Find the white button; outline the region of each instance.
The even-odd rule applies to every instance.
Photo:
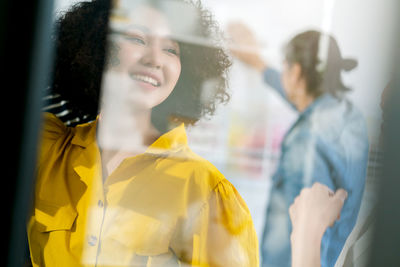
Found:
[[[95,246],[97,243],[97,237],[93,235],[92,235],[90,236],[89,236],[88,240],[88,244],[91,246]]]

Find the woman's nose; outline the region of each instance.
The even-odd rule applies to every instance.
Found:
[[[142,64],[148,67],[159,69],[161,68],[162,64],[162,52],[160,48],[155,44],[154,44],[146,47],[145,52],[142,58]]]

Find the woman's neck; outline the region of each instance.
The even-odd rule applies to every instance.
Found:
[[[158,131],[154,127],[151,122],[151,110],[137,110],[127,114],[121,114],[102,112],[99,116],[97,137],[101,153],[101,157],[103,169],[103,176],[106,177],[116,169],[125,158],[132,157],[145,152],[148,146],[152,144],[160,135]]]
[[[299,112],[303,112],[313,103],[315,99],[314,97],[307,94],[300,97],[299,97],[295,104],[296,107]]]
[[[294,98],[292,102],[296,108],[300,113],[304,112],[313,102],[316,98],[308,92],[310,91],[307,89],[307,85],[306,80],[302,79],[298,81],[297,89],[296,87]]]

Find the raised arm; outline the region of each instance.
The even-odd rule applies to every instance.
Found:
[[[280,72],[275,69],[270,67],[265,60],[261,57],[261,46],[254,34],[247,26],[243,24],[238,22],[228,24],[227,30],[230,40],[230,51],[233,56],[242,62],[253,68],[259,72],[263,77],[264,82],[274,89],[280,95],[287,101],[286,95],[281,82],[281,76]]]

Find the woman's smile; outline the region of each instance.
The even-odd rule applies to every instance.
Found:
[[[145,88],[146,89],[156,89],[160,87],[162,83],[161,84],[161,79],[156,75],[148,73],[129,73],[129,77],[135,81],[136,81],[138,85]]]
[[[156,80],[148,76],[139,75],[135,74],[130,74],[130,77],[135,80],[138,81],[153,85],[155,87],[159,87],[160,85],[160,83],[156,81]]]

